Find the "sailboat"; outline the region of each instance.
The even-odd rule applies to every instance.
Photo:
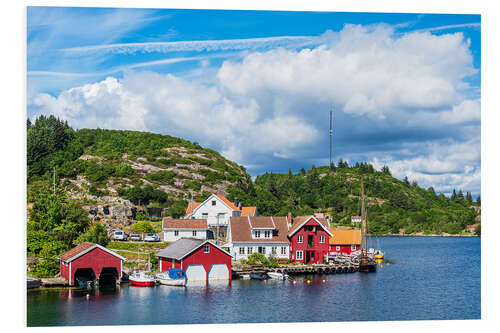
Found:
[[[376,272],[377,264],[368,254],[367,229],[368,229],[367,218],[367,212],[365,207],[364,190],[363,183],[361,182],[362,218],[362,226],[361,224],[362,231],[362,235],[361,254],[359,258],[359,265],[358,272]]]

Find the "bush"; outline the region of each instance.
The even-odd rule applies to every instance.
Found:
[[[155,233],[156,231],[155,229],[149,221],[141,221],[136,223],[132,226],[132,229],[137,232],[145,234],[150,233]]]
[[[139,221],[145,221],[149,220],[149,218],[144,212],[140,211],[136,213],[135,219]]]
[[[269,264],[267,259],[264,254],[260,253],[254,253],[250,255],[248,259],[248,264],[251,265],[258,265],[260,264],[266,266]]]
[[[59,265],[58,260],[55,258],[46,258],[42,260],[43,261],[37,263],[33,272],[33,276],[34,275],[39,278],[46,278],[53,277],[58,273],[60,268]]]
[[[110,239],[107,235],[107,230],[105,226],[98,222],[96,224],[78,237],[73,243],[76,245],[80,244],[84,242],[88,242],[95,243],[100,245],[105,246],[109,243]]]

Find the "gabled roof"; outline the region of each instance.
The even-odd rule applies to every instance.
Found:
[[[233,204],[235,203],[233,203],[223,196],[221,195],[217,195],[217,197],[221,200],[227,205],[234,211],[241,211]]]
[[[188,255],[207,243],[208,243],[228,255],[231,256],[229,253],[222,249],[218,246],[212,243],[208,240],[204,240],[191,238],[182,238],[165,248],[159,251],[156,255],[158,257],[168,258],[177,260],[181,260]]]
[[[192,213],[201,203],[199,202],[190,202],[187,207],[185,215],[188,215]]]
[[[329,244],[334,245],[344,245],[361,244],[362,240],[361,230],[357,229],[352,230],[348,230],[330,229],[332,236],[330,237]]]
[[[288,226],[287,217],[269,217],[260,216],[256,217],[230,217],[230,226],[229,230],[231,233],[231,239],[232,243],[281,243],[279,244],[289,243],[287,236]],[[278,229],[278,235],[272,235],[271,238],[262,238],[256,239],[252,237],[252,229]]]
[[[252,206],[250,207],[242,207],[241,212],[241,216],[255,216],[256,208],[258,207]]]
[[[98,244],[96,244],[88,242],[84,242],[79,245],[60,255],[58,258],[66,262],[70,262],[87,253],[91,251],[96,248],[99,248],[104,251],[123,260],[127,260],[125,258],[110,250]]]
[[[325,219],[317,218],[313,216],[299,216],[295,218],[292,226],[288,233],[289,238],[290,237],[294,235],[298,230],[310,220],[312,219],[316,221],[327,233],[331,235],[330,231],[328,229],[328,221]]]
[[[162,228],[165,229],[208,229],[207,219],[179,219],[167,218],[163,218],[162,223]]]

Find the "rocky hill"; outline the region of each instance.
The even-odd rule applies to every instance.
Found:
[[[73,130],[66,124],[53,117],[46,118],[40,117],[34,125],[28,124],[28,200],[31,192],[55,179],[69,193],[69,198],[79,200],[92,219],[98,219],[108,225],[128,225],[135,221],[136,213],[149,206],[172,208],[174,216],[181,214],[187,205],[188,200],[203,200],[212,193],[228,194],[228,188],[236,187],[246,191],[251,181],[244,167],[226,159],[214,150],[203,148],[199,144],[170,136],[143,132],[94,129]]]

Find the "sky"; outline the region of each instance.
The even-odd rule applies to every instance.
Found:
[[[454,188],[480,195],[481,151],[481,101],[481,16],[473,15],[250,11],[27,7],[27,112],[30,119],[51,114],[66,120],[74,128],[102,128],[147,131],[181,137],[218,151],[224,156],[244,166],[252,176],[268,172],[297,171],[329,163],[329,111],[334,111],[334,160],[367,161],[379,169],[386,164],[399,180],[407,176],[424,188],[432,186],[439,193],[449,194]]]

